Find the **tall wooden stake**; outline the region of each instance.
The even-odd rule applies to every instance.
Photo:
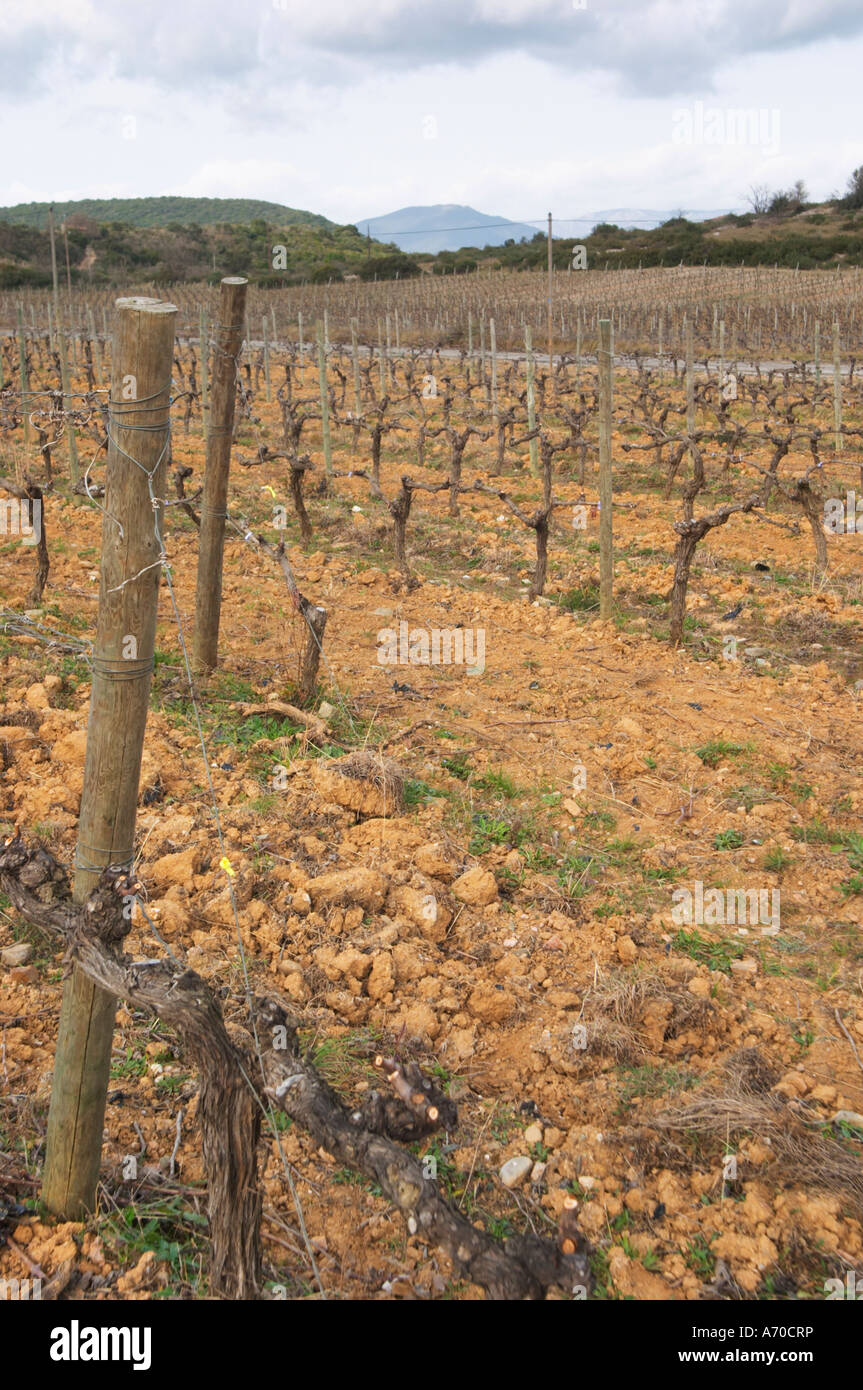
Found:
[[[353,435],[355,452],[359,436],[359,418],[362,412],[362,404],[358,349],[358,321],[352,317],[350,321],[353,383],[353,406],[354,426]]]
[[[262,319],[263,353],[263,362],[265,382],[265,400],[270,403],[271,397],[270,374],[269,333],[268,316],[263,314]]]
[[[73,485],[77,485],[79,478],[79,463],[75,431],[70,416],[72,410],[70,380],[67,354],[66,337],[64,329],[58,324],[57,335],[61,372],[61,383],[63,395],[64,412],[67,416],[64,426],[68,445],[70,478]]]
[[[326,478],[329,485],[332,481],[332,461],[329,416],[329,400],[327,386],[326,363],[323,328],[319,321],[317,328],[317,345],[321,410],[322,436],[325,470]],[[382,375],[382,391],[385,389]]]
[[[525,325],[526,372],[526,394],[528,421],[528,432],[533,431],[536,427],[535,397],[534,382],[534,363],[532,347],[532,333],[530,325]],[[529,441],[529,467],[533,476],[538,476],[539,471],[538,460],[538,442],[536,436]]]
[[[600,619],[610,619],[612,614],[613,571],[612,476],[611,438],[613,395],[613,338],[611,320],[604,319],[599,322],[600,336],[598,358],[599,386],[599,495],[600,507],[599,530],[600,554]]]
[[[209,328],[206,307],[202,307],[200,312],[199,331],[200,365],[201,395],[202,425],[202,431],[205,441],[207,434],[209,407]]]
[[[203,674],[213,671],[217,663],[221,600],[224,533],[231,443],[233,435],[237,373],[237,359],[242,343],[248,281],[243,277],[226,277],[221,280],[219,319],[216,329],[213,378],[209,410],[205,470],[201,506],[196,595],[193,663],[196,671]]]
[[[107,865],[133,866],[136,807],[155,642],[161,546],[162,508],[153,506],[153,498],[163,498],[170,423],[169,407],[176,307],[147,297],[116,300],[109,438],[103,522],[99,612],[92,665],[93,677],[73,894],[76,903],[84,901]],[[68,1220],[77,1220],[94,1207],[99,1170],[116,1001],[75,968],[64,985],[48,1124],[42,1196],[47,1208]]]
[[[24,428],[24,439],[25,445],[29,445],[31,441],[29,382],[28,370],[26,356],[26,343],[22,308],[19,304],[17,312],[18,330],[19,374],[19,385]]]
[[[685,320],[685,381],[686,403],[686,423],[687,433],[691,436],[695,428],[695,402],[694,369],[693,326],[688,316]]]
[[[837,452],[842,450],[843,446],[842,425],[842,391],[840,337],[839,323],[836,318],[833,323],[833,385],[834,407],[834,448]]]

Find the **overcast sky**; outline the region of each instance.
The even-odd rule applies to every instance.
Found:
[[[849,171],[863,162],[860,84],[863,71],[863,0],[583,0],[390,0],[0,0],[0,202],[171,194],[262,197],[350,222],[412,204],[469,203],[483,211],[529,222],[552,210],[560,220],[603,207],[714,208],[741,206],[752,183],[783,187],[802,177],[814,198],[843,190]],[[755,112],[745,130],[729,111]]]

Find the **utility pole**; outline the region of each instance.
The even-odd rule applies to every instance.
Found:
[[[67,277],[67,291],[71,307],[71,275],[67,231],[65,219],[62,224],[62,229],[64,238],[65,254]]]
[[[547,244],[548,278],[547,327],[549,368],[549,372],[552,373],[553,339],[553,247],[552,224],[552,212],[548,213],[548,235]]]
[[[49,229],[51,253],[52,276],[54,309],[55,320],[59,325],[58,277],[56,251],[53,203],[49,209]]]

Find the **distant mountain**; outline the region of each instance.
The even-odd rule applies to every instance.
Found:
[[[250,199],[195,198],[174,196],[127,199],[86,199],[54,204],[55,223],[77,215],[101,223],[117,223],[139,227],[165,227],[171,224],[208,226],[220,223],[243,225],[260,219],[279,226],[305,226],[331,230],[337,225],[320,215],[272,202]],[[49,203],[30,203],[0,208],[0,221],[9,224],[44,229],[48,226]]]
[[[472,207],[461,205],[431,205],[407,207],[385,215],[360,221],[356,225],[361,234],[371,236],[381,241],[392,242],[407,253],[453,251],[465,247],[499,246],[511,239],[517,242],[532,239],[540,228],[481,213]]]

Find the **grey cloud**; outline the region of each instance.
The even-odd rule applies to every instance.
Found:
[[[302,40],[306,48],[348,61],[367,74],[373,65],[392,70],[407,70],[442,63],[470,67],[486,58],[519,52],[571,71],[601,70],[616,76],[634,94],[704,93],[717,69],[733,59],[805,46],[820,39],[849,37],[863,31],[863,7],[858,0],[758,0],[750,6],[738,0],[587,0],[587,9],[575,9],[571,0],[534,0],[529,4],[467,0],[405,0],[377,5],[367,0],[360,21],[350,19],[350,9],[325,4],[301,24]],[[268,27],[276,51],[283,40],[275,23]],[[290,33],[290,13],[284,15],[286,36]]]
[[[38,86],[48,62],[83,77],[103,58],[111,60],[116,76],[206,91],[258,83],[277,84],[287,90],[299,74],[329,86],[366,80],[378,71],[389,76],[441,64],[470,68],[484,60],[506,54],[524,54],[571,72],[604,71],[616,77],[621,89],[633,95],[704,95],[710,90],[714,72],[733,59],[803,47],[821,39],[850,37],[863,31],[861,0],[758,0],[749,6],[738,0],[587,0],[587,9],[575,9],[571,0],[434,0],[316,0],[287,0],[283,10],[265,0],[238,7],[236,0],[152,0],[148,6],[117,5],[115,0],[92,0],[89,17],[77,22],[70,16],[22,21],[17,32],[5,33],[0,70],[16,88],[23,80]]]

